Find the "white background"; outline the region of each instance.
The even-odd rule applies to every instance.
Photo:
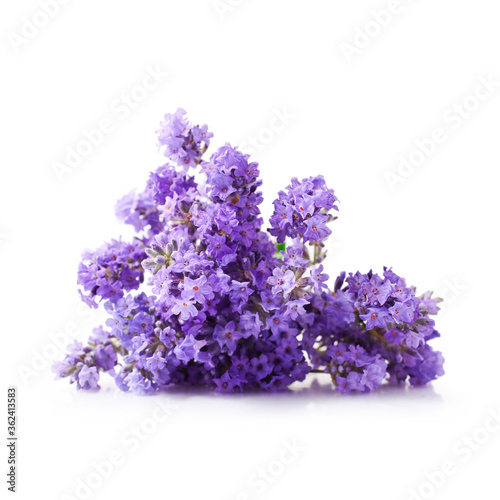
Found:
[[[78,479],[87,480],[95,462],[106,461],[112,452],[121,452],[123,460],[92,494],[90,498],[156,498],[233,500],[242,492],[250,498],[335,498],[408,499],[412,488],[428,498],[450,499],[498,497],[499,432],[495,433],[488,412],[500,410],[498,362],[498,195],[500,86],[479,103],[472,98],[482,78],[500,82],[499,4],[493,0],[403,0],[385,27],[371,23],[364,49],[361,32],[376,13],[388,8],[388,1],[234,1],[218,12],[211,1],[71,1],[21,43],[23,26],[41,10],[35,1],[2,2],[0,20],[2,32],[0,234],[2,333],[4,345],[2,360],[3,384],[19,387],[18,499],[59,499],[74,494]],[[264,183],[266,215],[277,192],[293,177],[323,174],[340,199],[341,208],[330,248],[329,273],[391,267],[422,291],[431,289],[447,298],[436,323],[443,336],[432,344],[445,353],[447,375],[423,390],[381,390],[370,396],[338,397],[321,378],[318,385],[303,384],[289,395],[220,396],[184,390],[147,398],[121,393],[105,380],[100,394],[77,391],[65,381],[53,382],[47,358],[63,356],[53,337],[71,329],[83,341],[98,318],[79,308],[75,274],[81,250],[98,247],[104,240],[129,232],[114,221],[114,201],[133,188],[142,188],[149,172],[162,163],[154,133],[163,115],[179,107],[185,108],[195,123],[207,123],[215,135],[212,146],[247,143],[249,136],[271,137],[265,130],[278,109],[294,116],[257,154]],[[58,179],[52,167],[106,117],[115,126],[79,165]],[[416,148],[415,141],[428,139],[440,127],[447,139],[392,190],[385,176]],[[134,89],[145,77],[149,66],[170,74],[145,95]],[[456,466],[440,488],[426,486],[427,475],[439,470],[445,460]],[[259,469],[270,466],[276,475],[263,491],[248,482]],[[292,464],[278,465],[283,442],[295,442],[302,449]],[[145,99],[127,114],[117,112],[117,99],[132,92]],[[135,425],[152,431],[136,450],[127,440]],[[153,425],[160,401],[178,407],[165,422]],[[453,119],[465,99],[471,111],[466,119]],[[355,42],[359,43],[349,62],[342,48]],[[484,444],[463,444],[464,435],[473,435]]]

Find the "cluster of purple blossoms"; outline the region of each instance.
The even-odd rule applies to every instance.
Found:
[[[404,279],[398,276],[390,269],[384,268],[383,277],[372,273],[341,274],[336,280],[333,291],[325,290],[311,302],[312,322],[304,333],[303,344],[309,355],[314,368],[330,373],[340,392],[360,391],[368,392],[379,386],[386,378],[395,382],[409,381],[411,385],[422,385],[444,374],[443,367],[444,360],[440,352],[434,351],[427,342],[440,335],[434,328],[435,322],[430,316],[438,312],[437,304],[442,299],[433,299],[430,292],[417,297],[414,287],[408,287]]]
[[[287,192],[282,191],[278,192],[278,199],[274,201],[274,212],[270,219],[271,226],[270,233],[276,237],[279,243],[283,243],[287,237],[293,238],[300,237],[304,242],[313,241],[319,242],[324,240],[332,233],[326,224],[335,218],[328,212],[333,209],[339,210],[335,203],[337,199],[332,189],[327,188],[323,176],[316,176],[300,181],[296,178],[292,179],[291,184],[286,188]]]
[[[68,352],[64,360],[55,364],[54,369],[59,377],[70,377],[71,383],[76,382],[79,389],[98,389],[99,371],[108,371],[113,369],[117,362],[118,355],[122,355],[126,353],[118,340],[114,339],[102,326],[94,329],[88,341],[88,345],[84,347],[81,342],[75,341],[68,346]]]
[[[79,290],[81,297],[89,306],[97,308],[96,297],[101,301],[105,299],[114,303],[122,297],[125,292],[138,289],[144,278],[144,271],[140,263],[146,256],[140,242],[125,243],[120,240],[112,240],[110,244],[106,244],[94,253],[84,253],[82,261],[79,265],[78,276],[78,284],[82,285],[83,291]]]
[[[144,192],[127,194],[117,205],[117,218],[133,227],[137,234],[130,244],[116,239],[92,253],[85,254],[78,273],[81,297],[91,308],[102,304],[109,316],[105,325],[94,330],[86,346],[75,341],[64,360],[53,367],[58,377],[68,377],[81,389],[97,389],[101,371],[111,375],[120,389],[148,393],[176,384],[207,386],[218,392],[239,392],[249,390],[282,391],[314,370],[329,373],[338,392],[371,392],[386,379],[421,385],[443,374],[441,353],[433,351],[426,342],[438,336],[430,316],[438,311],[437,301],[428,293],[421,297],[390,269],[384,269],[383,278],[371,273],[341,274],[330,291],[321,261],[326,257],[325,241],[332,231],[326,225],[335,219],[330,210],[338,210],[336,196],[321,176],[298,181],[295,177],[275,202],[269,230],[264,230],[259,206],[262,202],[258,164],[229,144],[220,147],[208,160],[202,158],[212,136],[205,126],[192,126],[182,110],[165,117],[157,136],[169,162],[151,173]],[[189,175],[189,168],[199,167],[202,175]]]
[[[183,109],[179,108],[174,114],[169,114],[165,115],[164,120],[157,131],[158,139],[160,148],[164,148],[164,155],[178,165],[183,167],[184,173],[191,167],[195,167],[200,161],[203,154],[209,146],[213,134],[208,131],[207,125],[199,126],[192,126],[189,122]]]

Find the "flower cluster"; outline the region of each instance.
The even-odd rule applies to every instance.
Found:
[[[300,237],[304,242],[324,240],[332,233],[326,224],[335,218],[328,212],[332,209],[339,210],[335,203],[337,199],[332,189],[327,188],[323,176],[309,177],[300,182],[297,178],[293,178],[291,184],[286,188],[287,192],[282,191],[278,192],[278,199],[274,201],[274,212],[270,219],[271,227],[270,233],[276,237],[279,243],[284,242],[286,237]]]
[[[328,364],[328,368],[337,386],[338,390],[342,393],[349,393],[353,391],[369,392],[379,386],[386,376],[386,364],[383,358],[379,354],[373,355],[369,355],[362,346],[341,342],[329,346],[327,350],[327,354],[330,359]]]
[[[115,341],[104,328],[98,327],[93,330],[93,334],[89,338],[88,345],[84,347],[81,342],[75,341],[68,347],[68,352],[64,360],[55,364],[53,369],[62,377],[70,377],[71,383],[76,382],[79,389],[94,389],[99,388],[99,370],[107,371],[112,370],[116,364],[119,353],[122,355],[126,353],[120,343]]]
[[[195,167],[199,162],[203,154],[208,147],[213,134],[208,131],[207,125],[199,126],[191,126],[183,109],[179,108],[174,114],[169,114],[165,115],[164,120],[157,131],[159,146],[160,148],[165,147],[164,155],[176,164],[183,166],[184,172],[190,167]]]
[[[326,255],[325,242],[331,231],[327,224],[334,220],[337,198],[321,176],[299,180],[295,177],[275,202],[269,230],[264,230],[259,206],[262,202],[258,164],[227,143],[206,159],[202,158],[212,136],[206,126],[193,126],[181,110],[166,116],[157,135],[169,162],[151,173],[143,192],[128,194],[117,203],[117,217],[134,228],[137,234],[130,243],[115,239],[92,253],[85,254],[78,273],[81,297],[91,308],[102,304],[109,317],[105,325],[94,330],[86,346],[75,341],[64,360],[53,367],[58,377],[68,377],[81,389],[97,389],[101,372],[111,375],[120,389],[148,393],[176,384],[207,386],[220,393],[262,389],[269,391],[283,390],[313,371],[328,372],[338,392],[371,392],[387,379],[421,385],[442,375],[443,357],[429,347],[428,341],[438,336],[430,315],[438,313],[437,301],[429,293],[420,296],[390,269],[384,269],[383,278],[373,273],[340,274],[331,290],[322,263]],[[199,172],[189,176],[189,169],[198,167]]]
[[[443,367],[444,360],[440,352],[434,351],[426,342],[440,335],[434,328],[434,320],[429,316],[438,313],[437,304],[441,299],[433,299],[430,292],[419,297],[415,295],[415,288],[407,286],[405,280],[396,275],[391,269],[384,268],[383,277],[372,273],[362,274],[358,272],[347,277],[344,272],[337,278],[333,292],[324,292],[313,303],[313,323],[304,334],[304,345],[316,369],[322,368],[329,373],[341,392],[356,390],[366,392],[374,389],[387,378],[396,382],[408,380],[413,385],[422,385],[444,374]]]
[[[79,266],[78,275],[78,284],[82,286],[85,294],[79,291],[82,298],[89,306],[97,308],[95,298],[99,297],[101,301],[105,299],[114,303],[123,296],[125,292],[138,289],[144,278],[144,272],[140,262],[145,258],[144,250],[138,241],[127,243],[117,240],[112,240],[110,244],[106,244],[94,253],[85,253]]]

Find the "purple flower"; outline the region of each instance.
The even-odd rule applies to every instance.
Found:
[[[258,380],[260,380],[264,378],[268,375],[273,371],[273,365],[269,361],[268,357],[263,354],[257,358],[253,358],[250,362],[252,371],[255,375]]]
[[[236,192],[236,188],[232,186],[234,180],[232,176],[220,173],[216,173],[211,176],[212,191],[213,195],[219,198],[224,201],[230,196]]]
[[[240,316],[238,325],[238,329],[242,332],[242,337],[247,338],[251,336],[257,338],[262,328],[263,324],[259,317],[259,313],[252,313],[248,310]]]
[[[269,316],[266,320],[266,325],[269,330],[271,330],[272,334],[276,337],[280,336],[281,333],[288,330],[289,324],[285,317],[277,311],[273,316]]]
[[[226,266],[237,259],[236,251],[228,246],[225,235],[216,234],[214,235],[207,235],[208,245],[207,252],[216,259],[219,260],[222,266]]]
[[[230,376],[228,372],[226,372],[219,378],[214,380],[216,387],[215,392],[224,393],[233,392],[235,388],[239,385],[237,380]]]
[[[83,365],[78,373],[77,384],[78,389],[90,390],[99,388],[98,382],[99,380],[99,374],[95,366],[90,367],[86,365]]]
[[[325,239],[331,234],[331,230],[326,226],[327,219],[322,215],[318,214],[305,220],[306,229],[304,233],[304,238],[309,241],[320,241]]]
[[[256,233],[251,223],[243,222],[239,227],[235,228],[232,234],[233,240],[236,242],[240,242],[247,248],[251,246],[256,237]]]
[[[407,323],[411,323],[413,320],[415,312],[415,304],[410,300],[403,302],[396,302],[389,310],[393,318],[396,323],[404,322]]]
[[[324,268],[323,265],[312,266],[310,272],[310,277],[309,279],[315,293],[320,293],[326,287],[325,283],[329,278],[328,274],[323,273]]]
[[[155,391],[156,385],[154,381],[147,377],[140,371],[134,368],[123,380],[122,384],[125,384],[136,393],[143,394],[151,393]]]
[[[366,285],[365,291],[366,289],[367,299],[371,302],[377,304],[381,306],[384,305],[391,293],[393,288],[390,282],[386,281],[384,282],[378,275],[374,275],[371,279]]]
[[[173,351],[177,358],[184,363],[188,363],[189,361],[197,359],[201,350],[201,348],[205,346],[207,342],[204,340],[196,340],[192,334],[188,334],[182,342],[177,345]]]
[[[273,275],[267,279],[267,283],[268,283],[272,286],[272,290],[274,294],[283,293],[285,297],[289,295],[291,291],[295,288],[296,282],[294,273],[290,270],[286,270],[285,272],[280,268],[275,268],[273,271]]]
[[[331,346],[327,351],[328,360],[328,368],[336,384],[336,390],[345,394],[355,391],[362,392],[369,392],[375,389],[382,383],[386,376],[387,368],[386,362],[379,354],[371,355],[361,345],[348,345],[342,342],[335,346]]]
[[[239,301],[244,302],[248,301],[249,296],[255,292],[248,286],[250,282],[239,282],[234,279],[231,283],[230,291],[230,295],[231,299],[235,302]]]
[[[290,317],[291,320],[296,320],[300,317],[306,316],[306,312],[304,306],[308,304],[307,300],[303,298],[299,298],[299,299],[288,301],[286,306],[287,308],[285,312],[285,317]]]
[[[115,351],[112,345],[108,344],[107,346],[100,346],[96,349],[95,358],[97,363],[103,370],[107,371],[112,369],[115,365],[117,361],[117,356]]]
[[[147,358],[146,359],[145,366],[148,371],[155,373],[159,372],[162,370],[166,363],[165,359],[162,357],[161,353],[157,351],[151,357]]]
[[[192,301],[188,299],[181,298],[174,301],[174,304],[171,309],[172,313],[179,316],[182,321],[186,321],[192,317],[196,316],[198,314],[198,310]]]
[[[153,317],[146,313],[140,311],[129,324],[129,332],[134,333],[138,335],[151,332],[152,331],[153,321]]]
[[[432,292],[427,292],[420,297],[420,310],[426,309],[429,314],[437,314],[440,309],[437,305],[443,299],[436,299],[432,298]]]
[[[202,276],[198,278],[193,280],[188,277],[184,278],[184,287],[182,293],[182,299],[193,300],[198,303],[204,304],[207,299],[214,299],[214,294],[212,286],[208,284],[206,276]]]
[[[390,320],[390,317],[386,309],[378,308],[370,308],[366,314],[360,315],[360,318],[366,321],[366,327],[368,331],[376,327],[381,328],[385,328],[387,324]]]
[[[405,339],[405,334],[402,332],[398,330],[393,328],[384,333],[384,338],[387,340],[389,344],[401,345]]]
[[[298,246],[287,246],[286,252],[280,251],[284,258],[284,261],[287,266],[299,268],[305,268],[309,265],[309,260],[303,258],[304,250],[303,245]]]
[[[230,321],[224,326],[217,324],[214,331],[213,335],[214,339],[218,342],[221,348],[226,348],[229,353],[231,354],[235,351],[236,347],[237,341],[242,338],[242,333],[237,330],[236,329],[234,321]]]
[[[424,344],[424,338],[423,336],[420,332],[410,331],[406,334],[405,341],[408,347],[414,349],[418,348],[421,344]]]
[[[325,225],[334,218],[327,212],[332,209],[339,210],[335,203],[337,199],[333,191],[327,188],[323,178],[319,176],[315,178],[311,177],[300,182],[294,177],[286,191],[280,191],[279,197],[274,203],[274,212],[270,219],[271,225],[270,232],[282,243],[287,236],[294,238],[301,234],[305,241],[322,241],[332,233]]]
[[[208,145],[213,134],[209,132],[206,125],[193,127],[188,121],[186,117],[186,112],[180,108],[173,114],[166,114],[165,118],[157,132],[159,143],[159,147],[165,147],[164,153],[167,157],[186,170],[187,168],[196,166],[200,161],[202,155]]]
[[[158,207],[159,211],[164,219],[166,220],[170,220],[175,215],[176,211],[177,197],[175,193],[173,198],[166,196],[164,204]]]
[[[361,383],[361,375],[357,372],[349,372],[346,377],[339,376],[336,378],[337,384],[337,390],[343,394],[347,394],[353,391],[361,391],[365,387]]]
[[[386,376],[386,371],[387,367],[385,361],[380,357],[376,357],[364,370],[360,381],[363,386],[365,386],[365,390],[372,391],[379,387],[382,383]]]
[[[337,345],[333,345],[328,348],[327,353],[336,363],[341,364],[347,359],[346,356],[347,347],[345,343],[338,343]]]

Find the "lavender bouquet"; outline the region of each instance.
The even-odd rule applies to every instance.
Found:
[[[427,343],[438,335],[432,315],[438,313],[437,300],[430,292],[421,296],[389,267],[381,274],[341,273],[330,289],[322,263],[326,255],[325,242],[331,233],[328,224],[336,219],[337,197],[321,176],[291,180],[290,186],[278,193],[268,231],[264,231],[259,206],[262,202],[258,165],[228,143],[205,160],[204,155],[213,136],[206,126],[192,126],[182,109],[166,115],[157,132],[160,146],[169,162],[151,173],[144,192],[127,195],[117,203],[117,217],[134,228],[137,234],[129,243],[119,238],[84,256],[78,271],[81,298],[93,309],[102,304],[109,315],[106,325],[94,329],[86,345],[76,341],[70,347],[64,360],[53,366],[58,378],[67,377],[81,389],[97,389],[101,371],[111,375],[121,390],[148,393],[176,384],[210,387],[218,392],[239,392],[249,390],[281,391],[313,371],[328,372],[337,391],[344,393],[373,391],[386,380],[420,386],[443,375],[443,357]]]

